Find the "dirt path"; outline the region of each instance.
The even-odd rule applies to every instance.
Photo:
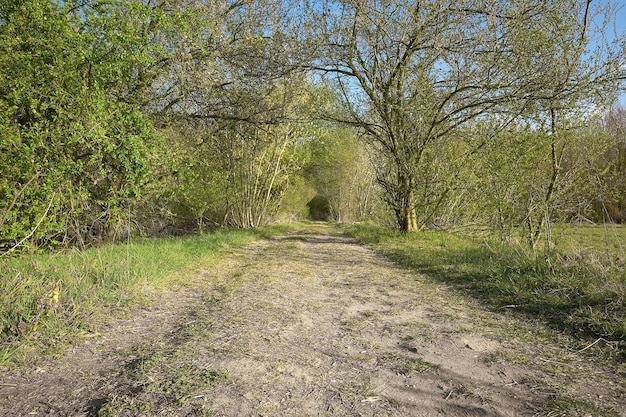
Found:
[[[130,319],[116,320],[98,337],[74,349],[65,359],[6,374],[0,380],[0,415],[5,416],[418,416],[577,416],[626,415],[626,400],[622,375],[611,375],[579,354],[541,337],[542,331],[487,311],[438,284],[402,270],[328,226],[316,226],[307,231],[250,245],[199,279],[207,284],[163,297],[156,306]]]

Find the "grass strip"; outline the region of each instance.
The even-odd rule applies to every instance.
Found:
[[[149,295],[152,291],[166,289],[176,285],[193,285],[193,278],[199,276],[197,272],[207,268],[229,254],[232,249],[243,246],[253,241],[284,233],[300,226],[294,225],[279,225],[253,230],[219,230],[187,237],[158,239],[137,239],[128,244],[111,245],[80,251],[71,251],[15,257],[0,261],[0,365],[23,363],[42,354],[58,352],[64,347],[93,332],[110,316],[129,312],[140,303],[149,303]]]
[[[349,226],[349,233],[361,242],[370,246],[404,267],[427,275],[473,296],[482,302],[494,308],[512,311],[541,319],[559,331],[566,331],[580,340],[580,346],[589,346],[590,341],[599,340],[623,355],[626,350],[626,271],[622,262],[613,255],[611,259],[579,253],[552,251],[548,253],[539,253],[524,249],[518,246],[488,243],[465,236],[439,231],[426,231],[404,234],[394,230],[367,225]]]

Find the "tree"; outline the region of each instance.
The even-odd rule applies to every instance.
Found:
[[[181,181],[175,198],[183,207],[196,207],[195,214],[199,220],[206,216],[214,224],[245,228],[261,226],[271,221],[280,208],[283,195],[296,179],[292,178],[300,169],[302,159],[298,152],[298,142],[306,133],[306,125],[301,115],[307,113],[311,98],[306,79],[294,75],[263,84],[255,83],[240,85],[238,89],[233,88],[221,100],[233,100],[242,106],[232,106],[230,113],[224,113],[219,117],[206,116],[202,114],[205,109],[199,109],[199,113],[180,118],[172,127],[176,137],[174,145],[179,155],[186,155],[185,159],[190,168],[177,172]],[[250,97],[249,101],[244,101],[246,96]]]
[[[626,222],[626,111],[621,105],[610,109],[604,116],[601,125],[609,141],[609,145],[600,159],[593,167],[594,172],[596,176],[595,180],[601,184],[600,191],[596,196],[596,217],[603,221]]]
[[[593,125],[593,120],[573,118],[572,132],[564,129],[558,142],[567,141],[567,146],[560,148],[558,182],[554,182],[554,168],[553,161],[550,156],[556,139],[535,125],[519,120],[503,131],[498,132],[496,140],[482,148],[471,168],[475,184],[468,198],[477,202],[472,208],[475,223],[496,232],[502,240],[508,241],[521,230],[527,244],[532,248],[543,242],[549,247],[555,244],[551,233],[551,224],[556,221],[571,221],[588,215],[588,210],[597,193],[597,182],[589,166],[594,165],[605,149],[606,140],[589,129],[583,129],[576,126],[580,123]],[[550,201],[545,200],[550,192]]]
[[[611,103],[618,89],[621,68],[624,63],[624,55],[617,45],[610,45],[604,36],[610,16],[609,10],[593,9],[591,1],[571,4],[576,7],[567,19],[552,20],[552,25],[543,29],[553,41],[547,44],[530,42],[532,49],[542,48],[549,58],[543,61],[542,72],[546,75],[537,91],[535,99],[523,115],[537,131],[537,137],[550,143],[546,155],[550,165],[544,187],[540,193],[535,193],[534,204],[529,205],[524,220],[529,244],[534,247],[539,242],[542,232],[546,231],[546,243],[550,245],[550,226],[560,200],[557,195],[569,194],[567,188],[572,186],[572,178],[580,174],[580,167],[588,168],[589,163],[584,163],[584,158],[593,159],[593,149],[587,149],[587,155],[578,155],[581,160],[566,166],[576,152],[577,137],[585,134],[585,130],[595,116],[593,109],[602,108]]]
[[[354,1],[330,2],[321,14],[326,23],[328,46],[316,69],[333,77],[332,81],[344,94],[345,104],[350,117],[346,122],[359,127],[374,142],[384,158],[378,178],[386,193],[388,203],[394,210],[399,228],[410,231],[426,224],[446,192],[433,200],[435,204],[416,212],[416,188],[428,167],[423,157],[437,143],[446,140],[468,122],[480,118],[497,117],[496,130],[501,129],[520,116],[530,104],[546,98],[546,87],[559,86],[561,95],[569,95],[572,87],[578,92],[593,84],[591,80],[580,81],[581,74],[566,69],[567,88],[552,79],[553,68],[565,69],[557,63],[563,56],[554,56],[550,45],[560,45],[563,38],[574,38],[581,33],[580,17],[586,6],[576,1],[555,0],[551,1],[437,1],[388,0],[377,2]],[[619,60],[612,60],[606,72],[607,78],[614,77]],[[557,21],[566,21],[555,32],[548,29]]]
[[[212,176],[219,177],[224,189],[219,192],[225,199],[216,205],[223,207],[223,217],[218,223],[236,227],[256,227],[267,223],[278,210],[283,195],[290,183],[290,176],[297,170],[299,163],[294,150],[297,141],[303,133],[302,128],[308,121],[307,115],[312,93],[308,81],[301,68],[303,57],[298,52],[298,33],[293,26],[295,17],[284,2],[269,0],[236,2],[221,6],[213,5],[199,6],[199,11],[209,18],[211,12],[216,12],[213,23],[200,38],[187,40],[183,53],[187,56],[162,84],[171,86],[168,102],[155,111],[156,119],[162,127],[173,126],[191,133],[195,140],[187,141],[188,155],[195,154],[195,166],[211,166],[210,170],[197,171],[193,187],[207,190],[206,185],[214,183]]]

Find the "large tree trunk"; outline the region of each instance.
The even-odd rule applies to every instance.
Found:
[[[416,218],[416,214],[414,205],[412,205],[407,207],[403,223],[403,228],[402,226],[403,231],[408,232],[413,232],[418,230]]]

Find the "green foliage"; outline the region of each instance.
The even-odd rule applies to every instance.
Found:
[[[594,165],[594,180],[602,186],[596,191],[593,218],[597,221],[610,221],[623,223],[626,221],[626,111],[623,107],[619,106],[609,110],[604,116],[601,129],[597,136],[601,138],[604,133],[608,143],[604,153]]]
[[[306,219],[309,214],[309,209],[307,208],[307,204],[315,195],[315,189],[308,183],[306,179],[299,175],[295,174],[289,177],[289,183],[282,198],[278,214],[279,219],[284,220],[294,220],[298,221]]]
[[[330,204],[327,198],[326,198],[321,195],[317,194],[307,203],[309,210],[309,219],[317,221],[328,221],[331,213]]]
[[[351,128],[323,124],[313,131],[312,139],[305,145],[308,149],[309,159],[303,170],[304,175],[317,192],[321,198],[326,200],[328,206],[321,211],[327,211],[331,219],[344,222],[359,221],[372,218],[379,200],[378,189],[372,164],[369,158],[366,147],[357,139],[355,130]]]
[[[324,74],[343,96],[346,113],[342,119],[361,130],[376,145],[378,181],[384,189],[386,201],[393,210],[399,227],[408,231],[438,223],[436,217],[451,214],[444,210],[444,202],[453,206],[462,201],[467,187],[457,169],[467,157],[483,150],[499,131],[520,122],[530,127],[533,145],[549,151],[540,157],[533,151],[535,164],[549,163],[527,179],[529,206],[520,221],[526,223],[530,242],[534,246],[561,202],[558,195],[567,192],[571,183],[563,171],[578,125],[586,122],[590,109],[608,105],[620,87],[619,69],[626,60],[622,46],[623,35],[613,44],[607,42],[603,32],[615,17],[596,4],[556,0],[532,4],[526,1],[486,2],[476,9],[472,2],[458,2],[454,5],[426,2],[416,9],[412,1],[398,0],[360,4],[333,2],[337,14],[316,16],[328,25],[329,53],[320,59]],[[458,141],[460,136],[472,134],[473,125],[487,122],[492,130],[468,147],[469,142]],[[507,141],[495,145],[507,153]],[[541,180],[535,189],[533,179]]]
[[[128,202],[138,198],[151,173],[147,158],[151,146],[155,145],[155,133],[151,123],[136,106],[116,99],[112,92],[125,81],[106,74],[123,72],[119,55],[124,56],[124,44],[105,52],[100,48],[112,45],[98,37],[99,30],[91,15],[78,16],[69,2],[63,5],[47,0],[25,0],[15,2],[1,10],[0,39],[0,78],[6,81],[0,87],[0,131],[3,139],[0,145],[0,202],[0,235],[3,240],[26,245],[73,243],[83,244],[90,239],[98,241],[111,239],[119,222],[119,213]]]
[[[428,159],[431,167],[426,173],[440,171],[427,177],[422,199],[437,209],[432,217],[434,225],[450,230],[461,230],[477,234],[488,232],[503,241],[509,241],[522,230],[525,237],[523,241],[529,246],[548,248],[558,244],[558,236],[552,229],[554,224],[596,218],[593,213],[594,203],[599,198],[601,180],[593,166],[600,166],[607,143],[605,133],[586,127],[596,125],[597,118],[582,114],[566,122],[562,132],[551,134],[537,122],[532,123],[520,120],[499,131],[492,121],[483,121],[470,125],[463,134],[448,141],[445,146],[439,146],[434,157],[429,152],[423,157]],[[430,196],[445,196],[438,206]]]
[[[223,120],[216,122],[211,117],[200,115],[194,119],[184,118],[176,122],[171,131],[170,140],[177,151],[178,158],[188,166],[179,168],[175,187],[171,189],[168,200],[177,202],[175,209],[180,213],[181,208],[199,219],[207,219],[214,224],[245,228],[267,225],[277,217],[301,216],[306,207],[306,196],[310,191],[298,175],[304,156],[298,143],[302,135],[306,133],[306,123],[291,120],[309,111],[311,104],[311,87],[305,77],[294,75],[288,78],[241,86],[226,93],[223,98],[240,104],[229,109]],[[210,106],[212,93],[210,88],[201,92],[208,97],[203,106]],[[299,202],[299,207],[288,207]],[[214,109],[202,108],[202,112]],[[283,200],[287,193],[288,201]]]
[[[524,251],[519,246],[503,245],[491,245],[451,233],[426,231],[413,234],[406,234],[370,226],[358,226],[350,229],[351,233],[362,242],[372,245],[383,253],[402,265],[452,285],[460,290],[469,292],[489,305],[541,318],[559,330],[567,330],[581,339],[584,344],[589,337],[619,342],[626,341],[626,272],[623,261],[612,264],[588,253],[552,252],[545,255],[538,255]]]
[[[344,221],[378,220],[386,224],[393,210],[396,225],[409,231],[418,227],[465,228],[496,231],[505,242],[524,224],[529,245],[554,245],[551,223],[575,219],[620,221],[624,216],[623,112],[612,111],[599,129],[589,114],[615,97],[625,59],[621,35],[610,45],[603,35],[613,17],[595,4],[556,0],[529,5],[527,1],[487,2],[479,8],[426,3],[417,10],[405,0],[357,5],[330,1],[337,13],[319,13],[325,8],[293,8],[290,2],[263,0],[248,2],[193,2],[6,0],[0,8],[0,250],[91,246],[131,236],[133,232],[154,235],[225,225],[254,228],[280,218],[302,218],[306,213],[305,203],[317,193],[328,200],[332,219]],[[321,73],[309,74],[312,61]]]
[[[226,199],[228,174],[221,169],[220,162],[204,143],[203,137],[205,133],[200,129],[193,129],[183,126],[176,126],[161,130],[165,146],[160,150],[157,159],[162,166],[158,168],[159,175],[165,179],[161,183],[153,185],[153,199],[149,200],[142,210],[144,214],[150,215],[151,211],[167,209],[170,218],[164,220],[175,227],[185,227],[191,224],[201,230],[206,226],[212,227],[222,224],[226,211],[225,203]],[[164,213],[151,213],[155,218]]]

